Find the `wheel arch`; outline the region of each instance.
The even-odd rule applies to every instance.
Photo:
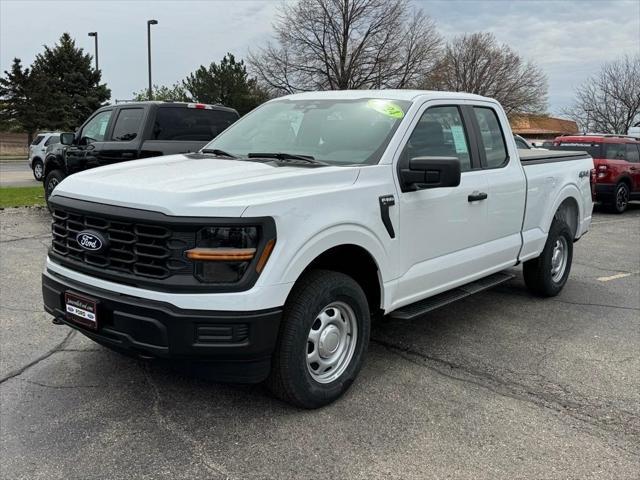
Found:
[[[565,221],[569,226],[575,239],[579,232],[580,220],[583,216],[582,207],[580,200],[582,197],[579,189],[574,185],[567,185],[562,191],[554,203],[548,214],[544,224],[545,232],[549,232],[552,223],[554,219],[559,218]]]
[[[372,312],[381,309],[384,302],[384,281],[388,274],[384,260],[384,249],[377,239],[371,234],[358,230],[347,231],[334,227],[332,232],[314,238],[298,250],[298,254],[289,263],[282,277],[287,282],[291,282],[293,286],[308,271],[314,269],[326,269],[340,272],[350,276],[359,283],[367,296]]]
[[[52,155],[45,158],[44,165],[44,179],[52,171],[56,169],[62,169],[64,168],[62,159],[57,156]]]

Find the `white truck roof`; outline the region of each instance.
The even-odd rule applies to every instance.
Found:
[[[278,98],[285,98],[299,100],[326,99],[349,99],[372,98],[381,98],[386,99],[412,101],[419,97],[426,96],[441,99],[445,99],[449,98],[459,100],[480,100],[494,102],[496,100],[478,95],[461,92],[453,92],[426,90],[387,89],[383,90],[340,90],[318,91],[298,93]]]

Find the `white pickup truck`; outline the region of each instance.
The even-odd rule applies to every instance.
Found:
[[[385,314],[405,320],[513,277],[504,271],[522,263],[526,284],[536,295],[553,296],[563,288],[571,268],[573,243],[589,230],[592,210],[592,158],[581,152],[518,151],[503,108],[493,99],[462,93],[387,90],[312,92],[272,99],[237,122],[197,153],[174,155],[97,168],[68,177],[56,187],[50,199],[53,211],[52,242],[43,276],[44,304],[56,323],[66,324],[109,348],[134,355],[164,359],[205,370],[217,380],[236,382],[266,382],[277,396],[299,406],[314,409],[338,398],[354,380],[365,359],[372,315]]]

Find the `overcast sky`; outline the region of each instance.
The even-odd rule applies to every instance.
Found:
[[[9,67],[15,56],[28,66],[44,44],[52,45],[65,30],[76,39],[78,45],[93,53],[93,39],[87,36],[87,31],[99,31],[99,60],[104,79],[112,91],[112,99],[127,99],[147,85],[146,20],[152,18],[160,21],[152,30],[153,56],[153,81],[157,84],[173,84],[201,65],[219,61],[227,51],[244,58],[249,48],[256,48],[271,38],[271,29],[280,1],[166,0],[145,1],[97,0],[0,0],[0,65],[2,72]],[[413,1],[433,18],[445,38],[468,32],[492,31],[499,40],[512,46],[524,57],[535,62],[546,72],[549,82],[550,111],[556,113],[571,102],[574,87],[596,72],[602,63],[620,55],[640,53],[640,0],[546,0],[451,0],[447,1]]]

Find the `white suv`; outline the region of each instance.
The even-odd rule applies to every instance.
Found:
[[[42,181],[44,174],[44,166],[45,154],[47,147],[60,142],[60,132],[44,132],[37,135],[34,139],[29,148],[28,165],[33,172],[34,176],[37,181]]]

